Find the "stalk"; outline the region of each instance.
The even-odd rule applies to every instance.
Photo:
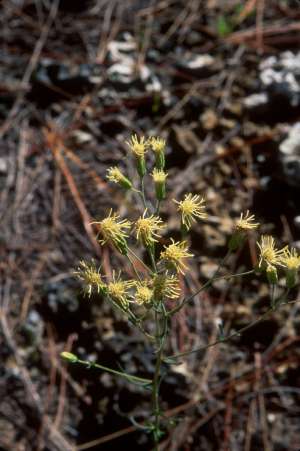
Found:
[[[155,451],[158,451],[158,447],[160,438],[162,434],[160,427],[161,412],[160,408],[159,399],[159,388],[160,384],[161,368],[163,353],[164,346],[166,335],[166,317],[163,312],[163,329],[161,332],[160,325],[160,320],[158,312],[155,312],[156,336],[156,346],[157,350],[156,357],[155,370],[152,385],[152,410],[154,418],[153,427],[153,436],[155,448],[154,447]]]

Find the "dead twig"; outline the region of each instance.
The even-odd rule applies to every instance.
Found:
[[[48,130],[44,129],[44,134],[47,144],[52,152],[55,160],[59,168],[63,174],[65,178],[76,205],[81,215],[84,227],[97,255],[99,256],[101,255],[99,246],[92,228],[92,219],[81,197],[75,182],[71,173],[62,155],[63,144],[59,136],[53,131]]]
[[[54,0],[51,4],[49,14],[42,29],[40,37],[37,42],[34,49],[21,81],[20,84],[20,90],[6,120],[0,129],[0,137],[2,137],[8,130],[11,126],[17,114],[22,103],[25,91],[28,87],[29,82],[32,74],[37,64],[41,54],[43,48],[47,40],[49,32],[57,14],[59,4],[59,0]]]

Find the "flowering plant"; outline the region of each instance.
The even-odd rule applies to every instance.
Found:
[[[173,238],[162,243],[167,227],[160,216],[161,202],[166,199],[166,181],[168,175],[165,171],[165,140],[153,137],[148,139],[134,135],[127,143],[134,158],[139,182],[138,188],[118,167],[109,167],[107,178],[111,181],[141,197],[143,209],[139,216],[132,221],[121,218],[119,214],[110,210],[107,216],[101,220],[93,223],[98,233],[98,241],[101,246],[110,245],[128,260],[133,270],[134,278],[126,281],[121,274],[114,271],[110,280],[105,278],[94,261],[90,263],[83,261],[79,264],[76,274],[82,282],[87,297],[93,293],[103,297],[117,309],[153,344],[155,360],[155,369],[152,379],[147,379],[86,361],[81,360],[73,353],[63,352],[62,357],[69,362],[95,366],[100,369],[125,378],[130,382],[141,385],[152,391],[152,406],[148,421],[142,427],[152,434],[156,450],[166,427],[164,416],[159,404],[159,391],[162,374],[161,369],[163,363],[170,365],[182,357],[227,340],[238,335],[262,319],[285,302],[285,295],[275,298],[275,287],[278,281],[278,270],[286,272],[286,293],[297,284],[297,274],[300,264],[300,257],[295,249],[276,249],[274,237],[263,235],[258,243],[259,257],[257,267],[243,273],[220,276],[219,272],[229,255],[241,246],[249,233],[256,229],[259,225],[249,211],[242,213],[236,221],[233,233],[228,243],[228,251],[213,275],[200,289],[186,297],[182,295],[183,278],[188,268],[189,261],[193,256],[189,249],[188,232],[197,221],[205,221],[208,217],[205,199],[199,194],[187,193],[182,200],[174,200],[180,216],[182,239],[176,242]],[[271,287],[271,304],[269,309],[261,316],[243,328],[226,336],[221,330],[218,340],[206,346],[170,356],[164,355],[170,331],[170,319],[176,314],[199,293],[208,288],[216,279],[236,277],[255,273],[265,273]],[[154,206],[145,195],[144,181],[149,174],[152,178],[156,201]],[[130,241],[131,234],[148,257],[143,259],[133,250]],[[154,167],[150,175],[147,169],[146,154],[150,149],[154,154]]]

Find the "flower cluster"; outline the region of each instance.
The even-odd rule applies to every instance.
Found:
[[[287,246],[281,249],[276,248],[274,237],[270,236],[264,234],[261,238],[260,242],[257,243],[260,253],[258,267],[262,270],[266,271],[270,283],[276,284],[278,280],[278,267],[284,270],[286,274],[286,283],[288,288],[292,288],[297,283],[297,273],[300,267],[300,257],[294,247],[290,251]]]
[[[190,252],[188,233],[197,222],[207,221],[208,217],[206,201],[200,194],[186,193],[181,200],[174,200],[179,218],[181,239],[168,238],[167,225],[163,220],[165,211],[160,212],[162,202],[167,196],[166,183],[168,176],[165,167],[166,142],[163,138],[155,137],[147,138],[133,135],[127,143],[131,153],[137,176],[131,180],[116,165],[107,170],[107,179],[125,189],[127,193],[126,198],[131,200],[137,208],[141,204],[143,210],[135,214],[133,221],[122,217],[111,209],[106,217],[93,223],[98,232],[97,239],[101,246],[109,244],[120,253],[115,260],[126,267],[127,277],[113,270],[111,275],[101,274],[101,267],[97,267],[94,261],[89,264],[82,260],[75,274],[83,284],[85,293],[89,296],[98,294],[117,309],[155,345],[155,371],[151,380],[135,376],[99,365],[94,366],[125,378],[129,381],[149,387],[152,392],[152,414],[148,418],[155,418],[148,428],[152,430],[156,450],[162,433],[160,426],[161,410],[159,404],[159,391],[162,374],[161,368],[162,362],[172,362],[176,358],[188,355],[189,351],[176,354],[172,356],[165,356],[164,349],[170,328],[171,318],[203,289],[211,285],[217,279],[243,275],[256,272],[265,273],[270,284],[271,310],[280,304],[275,295],[279,271],[284,272],[286,282],[287,292],[296,285],[300,263],[300,257],[295,248],[277,248],[274,238],[268,235],[262,235],[257,244],[259,252],[258,263],[253,270],[242,273],[223,276],[219,274],[223,262],[244,243],[249,233],[255,233],[259,225],[254,216],[248,210],[233,221],[233,228],[226,255],[209,280],[193,294],[183,298],[184,277],[188,270],[189,259],[194,255]],[[69,352],[62,352],[62,356],[67,362],[90,365],[89,361],[82,361],[75,355]],[[223,327],[219,325],[219,338],[207,347],[236,335],[251,326],[244,327],[234,334],[224,335]],[[152,168],[148,171],[146,158],[152,150]],[[260,319],[253,321],[254,326],[265,314]],[[140,252],[136,251],[136,247],[141,247]],[[171,301],[175,302],[175,306],[171,307]],[[204,350],[203,347],[191,351]],[[136,202],[140,197],[140,203]]]
[[[97,228],[99,245],[109,244],[128,259],[136,279],[124,280],[119,273],[113,272],[111,279],[106,280],[94,263],[81,262],[76,274],[83,283],[87,295],[100,294],[134,316],[131,309],[144,307],[148,310],[168,300],[180,299],[181,293],[180,279],[188,269],[188,260],[194,256],[189,250],[187,232],[199,221],[205,221],[208,217],[206,201],[200,194],[186,193],[181,200],[173,199],[180,217],[182,238],[176,241],[171,237],[167,244],[163,243],[166,226],[159,214],[160,204],[166,197],[166,183],[168,175],[165,169],[166,140],[159,137],[146,138],[133,135],[127,143],[134,158],[139,181],[131,181],[116,165],[107,169],[107,179],[119,185],[134,195],[140,195],[144,206],[143,211],[133,222],[123,218],[111,209],[106,217],[99,221],[93,223]],[[300,257],[295,249],[278,249],[272,236],[263,235],[257,243],[259,251],[258,271],[265,272],[270,283],[275,284],[278,280],[278,269],[285,271],[287,287],[292,287],[296,284],[297,274],[300,267]],[[228,243],[229,253],[235,251],[243,244],[249,232],[255,231],[259,225],[254,216],[247,210],[234,221],[233,233]],[[140,259],[131,248],[131,242],[143,247],[150,260],[150,265]],[[156,206],[145,199],[145,176],[150,177],[147,189],[151,186],[156,200]],[[153,151],[154,166],[151,172],[147,170],[145,157],[148,151]],[[143,265],[142,270],[136,266],[136,259]]]

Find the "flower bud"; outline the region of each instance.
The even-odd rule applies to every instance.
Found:
[[[71,363],[75,363],[79,360],[77,356],[72,353],[64,351],[60,355],[63,359]]]
[[[122,187],[126,189],[130,189],[132,188],[132,184],[130,180],[121,172],[119,168],[115,166],[116,167],[113,167],[109,168],[107,172],[108,172],[107,179],[122,186]]]
[[[153,171],[152,175],[155,186],[155,191],[157,200],[161,201],[162,200],[166,197],[166,181],[165,183],[168,174],[163,171],[164,170],[159,170],[155,168]]]
[[[163,170],[165,166],[165,154],[166,142],[164,139],[157,137],[152,137],[149,141],[149,145],[150,145],[155,154],[155,165],[156,169],[161,170]]]

